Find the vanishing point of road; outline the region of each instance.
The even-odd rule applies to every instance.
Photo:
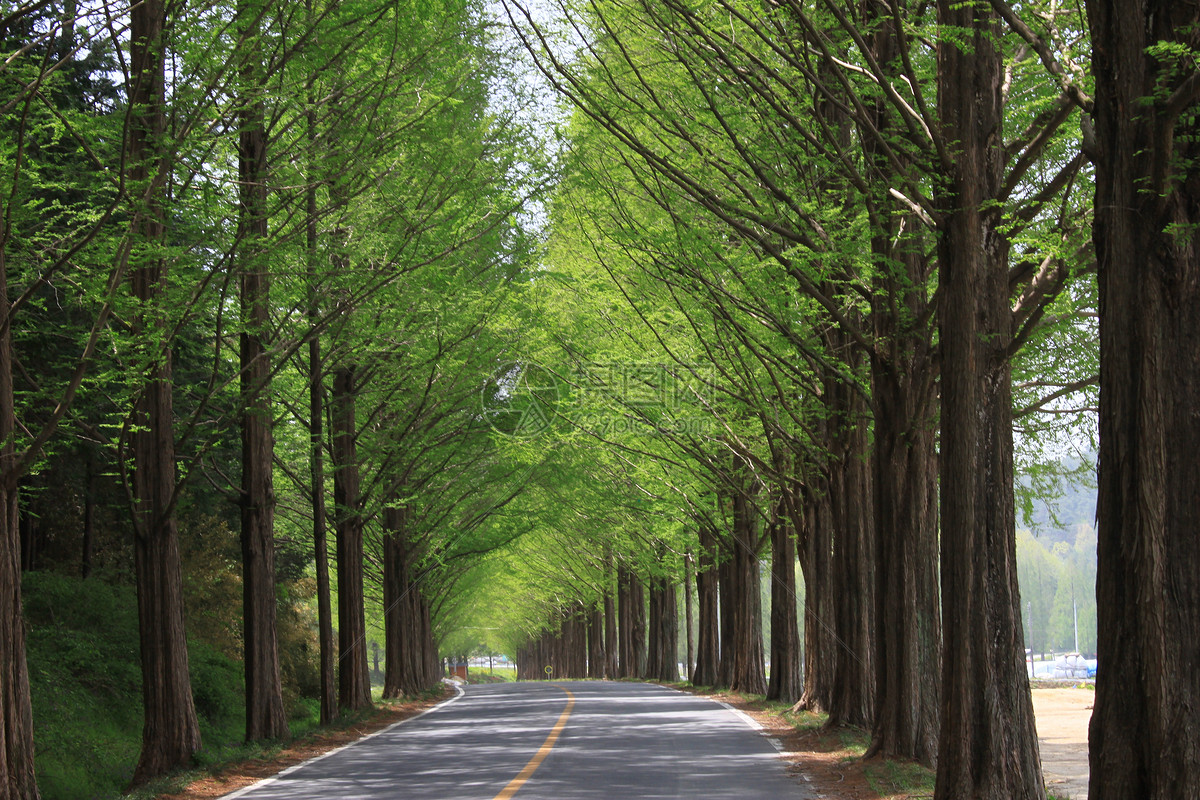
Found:
[[[785,763],[771,743],[737,714],[716,702],[654,685],[617,682],[532,682],[476,686],[422,715],[227,796],[227,800],[330,800],[337,798],[428,800],[577,800],[592,798],[611,800],[799,800],[811,797],[803,781],[785,773]]]

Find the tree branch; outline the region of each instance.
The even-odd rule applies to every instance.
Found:
[[[993,9],[1003,18],[1010,28],[1028,43],[1038,55],[1046,68],[1057,81],[1061,89],[1077,105],[1089,114],[1093,107],[1093,100],[1080,89],[1062,67],[1047,42],[1026,24],[1005,0],[990,0]]]
[[[1099,385],[1099,375],[1097,374],[1065,385],[1058,390],[1034,403],[1013,412],[1014,421],[1035,412],[1063,414],[1068,413],[1076,413],[1091,410],[1087,408],[1073,409],[1044,409],[1045,405],[1057,399],[1074,393],[1090,386]]]

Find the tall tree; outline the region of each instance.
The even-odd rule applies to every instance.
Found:
[[[133,780],[135,785],[187,764],[200,745],[200,734],[192,698],[184,624],[181,569],[175,511],[175,443],[173,419],[172,360],[165,329],[164,297],[167,283],[166,189],[170,168],[167,140],[165,83],[166,5],[160,0],[151,0],[132,6],[130,29],[130,132],[126,159],[137,205],[132,225],[142,258],[131,273],[132,294],[141,305],[136,325],[143,346],[143,374],[131,420],[132,494],[134,501],[134,549],[138,599],[144,721],[142,747]]]
[[[877,344],[869,350],[873,450],[870,463],[874,513],[875,547],[874,603],[875,608],[874,652],[854,648],[875,658],[873,752],[906,754],[928,763],[935,753],[940,684],[924,677],[940,673],[941,628],[939,624],[937,554],[936,376],[934,321],[930,302],[932,262],[920,215],[897,205],[888,193],[907,182],[925,161],[911,134],[911,121],[898,112],[894,98],[882,91],[867,97],[865,114],[859,117],[864,159],[876,194],[865,199],[877,206],[871,239],[873,261],[870,324]],[[871,57],[892,84],[907,80],[899,66],[908,57],[896,4],[862,3],[861,22]],[[864,698],[848,695],[841,701],[852,722]]]
[[[939,186],[939,207],[947,210],[939,246],[939,323],[942,361],[941,550],[944,639],[940,738],[938,742],[936,799],[1044,798],[1033,711],[1025,669],[1016,571],[1012,452],[1010,352],[1013,316],[1009,304],[1009,247],[997,202],[1004,175],[1002,83],[1005,69],[997,43],[1000,37],[999,18],[988,6],[942,1],[938,5],[938,21],[949,32],[938,47],[938,104],[943,140],[948,143],[945,181]]]
[[[1195,417],[1200,401],[1200,140],[1196,135],[1200,111],[1200,9],[1195,2],[1090,0],[1087,4],[1095,77],[1096,179],[1094,239],[1099,269],[1100,311],[1100,428],[1097,583],[1099,672],[1090,731],[1090,796],[1097,800],[1190,797],[1200,794],[1200,639],[1200,542],[1196,534],[1200,519],[1196,490],[1200,430]]]
[[[272,367],[267,346],[271,331],[268,259],[267,144],[261,27],[264,10],[260,3],[238,0],[236,14],[242,57],[237,117],[239,186],[237,267],[242,315],[239,357],[240,364],[242,461],[240,502],[243,585],[243,634],[246,701],[246,740],[279,739],[287,735],[287,721],[282,696],[276,626],[272,408],[270,390]]]
[[[333,619],[328,551],[324,424],[326,412],[325,395],[325,375],[321,337],[317,331],[321,315],[321,289],[318,279],[320,258],[319,253],[317,181],[311,177],[305,189],[305,240],[307,263],[307,308],[309,324],[313,330],[309,337],[305,368],[308,387],[308,451],[309,459],[308,492],[311,511],[318,610],[318,632],[321,694],[320,701],[320,719],[324,725],[338,717]],[[315,101],[310,94],[306,111],[307,167],[311,176],[318,160]]]

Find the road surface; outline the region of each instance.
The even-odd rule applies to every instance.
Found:
[[[466,693],[423,715],[227,796],[228,800],[330,800],[334,798],[382,798],[410,800],[671,800],[800,800],[808,797],[803,782],[785,774],[785,765],[769,742],[735,713],[712,701],[649,684],[609,682],[533,682],[468,687]]]

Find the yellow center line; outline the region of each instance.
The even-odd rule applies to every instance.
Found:
[[[553,728],[539,749],[518,775],[496,796],[493,800],[509,800],[531,777],[552,749],[572,712],[575,702],[575,697],[571,692],[561,687],[555,687],[562,689],[568,697],[568,702]]]

